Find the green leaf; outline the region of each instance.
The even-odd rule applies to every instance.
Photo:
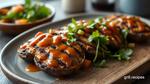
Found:
[[[93,23],[89,25],[89,28],[92,29],[97,28],[94,26],[98,23]]]
[[[69,33],[73,32],[73,29],[69,24],[68,28],[68,32],[71,32]]]
[[[72,19],[72,23],[75,25],[77,25],[77,23],[75,19],[73,17]]]
[[[89,24],[89,28],[92,29],[96,28],[96,25],[101,21],[103,17],[99,17],[94,20],[90,20],[88,24]]]
[[[68,31],[71,33],[76,33],[78,29],[77,28],[75,24],[71,23],[68,25]]]
[[[49,9],[50,8],[48,8],[44,5],[41,6],[40,5],[36,11],[36,16],[35,14],[36,18],[40,19],[48,16],[51,12]]]
[[[98,30],[94,32],[93,31],[92,35],[89,36],[88,41],[91,42],[95,39],[96,39],[101,36],[100,35],[100,34]]]
[[[88,25],[90,25],[94,23],[94,21],[95,20],[91,19],[89,20],[88,21]]]
[[[3,19],[4,17],[5,16],[0,14],[0,19]]]
[[[109,40],[108,36],[105,36],[99,33],[98,29],[97,31],[93,32],[92,35],[89,36],[88,41],[90,42],[99,40],[101,44],[108,44]]]
[[[98,41],[96,49],[96,53],[95,56],[93,60],[93,62],[96,62],[98,55],[98,53],[100,45],[99,39]]]
[[[82,35],[86,34],[85,33],[83,30],[79,29],[77,32],[77,34]]]
[[[123,29],[122,32],[123,37],[126,41],[127,36],[129,32],[129,30],[127,29]]]
[[[118,60],[129,60],[130,59],[130,55],[132,55],[133,51],[132,49],[129,48],[125,49],[121,49],[116,52],[115,55],[112,56],[118,58]]]
[[[96,21],[94,22],[99,23],[103,18],[104,17],[100,16],[94,20]]]
[[[67,35],[69,42],[73,42],[77,40],[76,39],[74,33],[67,33]]]
[[[93,38],[99,37],[100,35],[99,31],[98,30],[92,33]]]
[[[33,10],[29,10],[26,15],[26,18],[30,20],[31,21],[32,21],[36,20],[35,15],[35,11]]]
[[[37,2],[40,2],[36,0],[36,3],[32,3],[34,4],[30,3],[33,1],[29,0],[26,0],[25,3],[25,15],[26,13],[25,17],[30,20],[32,21],[44,18],[51,14],[51,10],[44,5]]]
[[[16,18],[17,14],[15,12],[11,11],[9,11],[6,16],[6,18],[11,19]]]
[[[100,35],[99,39],[101,44],[105,44],[104,45],[109,43],[109,39],[108,36]]]
[[[107,26],[105,22],[104,22],[100,24],[102,25],[101,26],[108,28],[107,27]]]
[[[25,0],[25,6],[27,7],[31,5],[31,0]]]
[[[18,13],[11,11],[9,11],[6,16],[2,17],[8,19],[14,19],[23,18],[23,13]]]
[[[104,59],[102,60],[94,63],[95,68],[96,67],[104,67],[106,63],[106,60]]]

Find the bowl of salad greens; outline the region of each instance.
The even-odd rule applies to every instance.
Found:
[[[18,34],[26,30],[39,25],[44,23],[49,22],[52,20],[55,15],[55,11],[54,7],[50,6],[52,5],[42,3],[37,1],[34,1],[34,2],[31,0],[25,0],[25,3],[23,4],[19,4],[6,7],[2,8],[0,8],[0,30],[7,33],[12,34]]]

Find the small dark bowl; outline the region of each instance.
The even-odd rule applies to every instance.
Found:
[[[51,14],[47,17],[33,22],[31,23],[20,25],[12,23],[0,23],[0,31],[2,31],[9,34],[18,34],[33,27],[37,26],[44,23],[52,21],[52,19],[53,19],[55,15],[55,11],[54,7],[50,6],[52,5],[45,4],[47,8],[48,7],[51,11]],[[12,6],[7,6],[9,7],[3,7],[5,8],[9,8]]]

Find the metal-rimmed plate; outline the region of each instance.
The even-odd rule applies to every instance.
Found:
[[[130,65],[127,64],[134,64],[131,62],[135,62],[135,60],[126,62],[111,61],[108,63],[108,67],[103,69],[99,68],[100,69],[92,69],[92,71],[86,73],[82,73],[66,80],[62,80],[58,81],[57,78],[52,77],[41,71],[32,73],[30,72],[26,72],[25,69],[24,69],[27,64],[21,59],[17,56],[17,49],[19,46],[21,44],[25,42],[29,39],[31,38],[39,31],[47,32],[50,28],[59,28],[65,25],[66,24],[70,23],[72,17],[78,20],[80,19],[84,19],[95,18],[101,16],[109,15],[111,13],[102,13],[98,14],[82,14],[70,17],[66,19],[58,21],[57,22],[44,24],[29,30],[19,35],[9,42],[3,49],[0,55],[1,55],[0,60],[1,68],[4,73],[11,81],[19,83],[38,83],[42,84],[57,83],[69,83],[67,84],[74,83],[81,83],[84,81],[87,84],[87,83],[91,84],[92,83],[97,83],[101,81],[98,81],[103,78],[102,76],[106,76],[107,77],[112,75],[108,73],[111,73],[115,71],[118,75],[117,71],[123,72],[123,70],[121,71],[122,68]],[[128,72],[126,71],[112,80],[106,81],[105,82],[106,77],[105,80],[104,78],[102,83],[110,83],[115,81],[124,75],[131,71],[140,66],[149,60],[149,58],[146,58],[146,54],[147,56],[146,52],[143,57],[145,58],[139,63],[141,64],[138,65],[129,69]],[[133,59],[136,59],[137,54],[144,52],[144,50],[139,50],[139,51],[136,55],[135,53]],[[150,21],[143,19],[149,24],[150,24]],[[113,67],[115,68],[115,67],[119,69],[113,70]],[[107,71],[107,73],[104,72]],[[140,57],[139,55],[138,57]],[[120,68],[118,67],[122,67]],[[96,79],[100,79],[98,80]],[[81,79],[82,81],[80,81]],[[150,49],[149,50],[150,52]],[[123,67],[122,66],[123,64]]]

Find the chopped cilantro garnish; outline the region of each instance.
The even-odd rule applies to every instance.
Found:
[[[133,50],[129,48],[125,49],[121,49],[119,50],[113,55],[111,55],[119,60],[129,60],[130,58],[130,56],[133,52]]]
[[[119,60],[126,60],[130,59],[130,56],[133,52],[133,50],[124,45],[127,45],[127,40],[126,40],[129,30],[127,29],[120,30],[120,34],[121,34],[123,39],[121,40],[124,40],[123,45],[123,46],[119,45],[121,46],[121,48],[114,52],[115,51],[108,48],[110,47],[108,47],[110,44],[111,43],[109,39],[109,36],[105,35],[106,34],[101,33],[101,29],[106,28],[108,28],[106,24],[106,22],[102,22],[102,17],[100,17],[94,20],[89,20],[88,24],[87,26],[83,26],[83,24],[79,24],[75,19],[72,19],[72,24],[71,22],[68,26],[68,32],[67,36],[68,38],[68,42],[73,42],[77,40],[76,38],[76,34],[80,35],[84,35],[84,33],[87,33],[83,30],[86,28],[90,28],[92,33],[88,33],[90,34],[88,38],[87,38],[90,43],[94,45],[95,45],[96,48],[95,55],[92,60],[95,67],[101,67],[105,65],[106,63],[107,58],[115,58]]]

